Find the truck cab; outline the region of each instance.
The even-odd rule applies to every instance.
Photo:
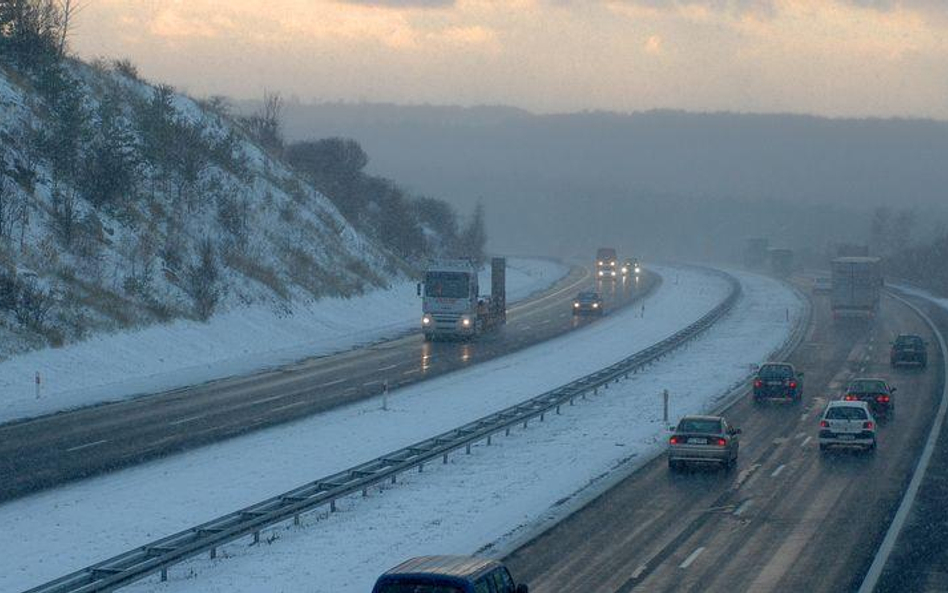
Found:
[[[432,263],[426,270],[423,283],[419,284],[419,294],[423,295],[421,325],[426,341],[441,337],[466,339],[472,337],[489,328],[504,323],[506,319],[505,284],[506,259],[493,257],[491,273],[491,296],[480,296],[477,267],[470,260],[444,260]]]
[[[595,265],[596,279],[615,279],[618,274],[618,260],[615,248],[598,248]]]

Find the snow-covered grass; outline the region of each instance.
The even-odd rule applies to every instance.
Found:
[[[744,275],[745,295],[733,313],[692,346],[590,401],[566,410],[564,415],[463,456],[418,475],[404,476],[399,486],[378,495],[343,502],[333,516],[307,515],[301,529],[276,528],[265,535],[274,542],[248,548],[243,541],[226,547],[220,560],[210,563],[200,560],[172,569],[168,585],[146,580],[132,589],[150,591],[368,591],[376,574],[407,556],[438,552],[470,553],[543,516],[559,500],[574,494],[596,477],[619,466],[634,464],[657,449],[656,438],[661,432],[659,391],[671,389],[673,415],[702,409],[747,374],[748,364],[761,361],[785,339],[791,328],[784,318],[787,307],[799,315],[800,305],[793,294],[773,280]],[[7,527],[0,536],[0,590],[22,589],[161,536],[224,513],[507,406],[620,359],[668,335],[701,316],[723,297],[727,287],[719,278],[681,269],[678,284],[666,281],[649,300],[642,319],[638,308],[625,310],[587,328],[509,356],[393,393],[386,413],[376,401],[368,401],[304,420],[1,505],[0,520]]]
[[[196,384],[223,377],[247,374],[314,356],[322,356],[411,331],[417,327],[420,308],[413,281],[402,281],[387,289],[352,298],[330,298],[292,305],[289,311],[262,304],[249,305],[217,315],[207,323],[182,320],[131,331],[101,335],[58,349],[49,348],[26,353],[0,363],[0,422]],[[512,303],[550,286],[569,272],[567,266],[545,259],[510,259],[508,266],[509,299]],[[42,380],[41,399],[36,399],[34,379],[38,371]],[[488,286],[489,270],[481,284]]]

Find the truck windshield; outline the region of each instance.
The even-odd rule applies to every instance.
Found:
[[[464,298],[469,295],[469,275],[461,272],[430,272],[426,275],[425,284],[425,296],[431,297]]]
[[[386,583],[376,589],[376,593],[464,593],[462,589],[457,586],[450,584],[444,584],[432,583],[431,581],[411,580],[406,580]]]

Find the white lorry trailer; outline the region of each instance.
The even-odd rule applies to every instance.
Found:
[[[423,296],[421,325],[426,342],[436,338],[467,339],[506,323],[506,303],[505,284],[506,258],[491,258],[491,295],[485,296],[479,295],[478,274],[475,265],[469,260],[447,260],[435,262],[426,268],[424,282],[418,285],[418,293]]]
[[[840,257],[833,260],[831,266],[831,306],[834,319],[849,317],[859,317],[870,318],[875,316],[879,306],[881,290],[884,284],[880,259],[876,257]]]

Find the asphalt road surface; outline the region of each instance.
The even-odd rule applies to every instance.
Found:
[[[730,423],[743,429],[739,465],[732,472],[698,468],[679,473],[670,472],[663,454],[572,515],[511,554],[507,561],[517,580],[529,583],[532,592],[721,591],[804,591],[808,593],[853,591],[859,586],[899,502],[931,426],[941,390],[941,358],[933,348],[928,371],[890,369],[888,362],[888,342],[897,332],[918,333],[935,343],[925,325],[910,309],[890,298],[884,298],[879,318],[871,324],[833,324],[826,297],[816,297],[808,335],[789,360],[806,373],[803,403],[754,405],[750,397],[743,397],[725,413]],[[856,375],[885,377],[897,388],[895,417],[881,426],[877,453],[837,452],[822,455],[817,446],[818,420],[827,400],[838,398],[848,379]]]
[[[604,295],[606,313],[630,304],[661,282],[654,273],[635,279],[596,282],[589,270],[575,267],[567,277],[539,296],[511,306],[506,327],[470,342],[424,342],[419,333],[336,355],[307,360],[277,370],[204,384],[199,386],[61,413],[0,426],[0,502],[80,478],[83,478],[296,419],[379,394],[385,384],[394,389],[510,353],[597,321],[592,317],[573,318],[570,304],[578,291],[599,288]]]

